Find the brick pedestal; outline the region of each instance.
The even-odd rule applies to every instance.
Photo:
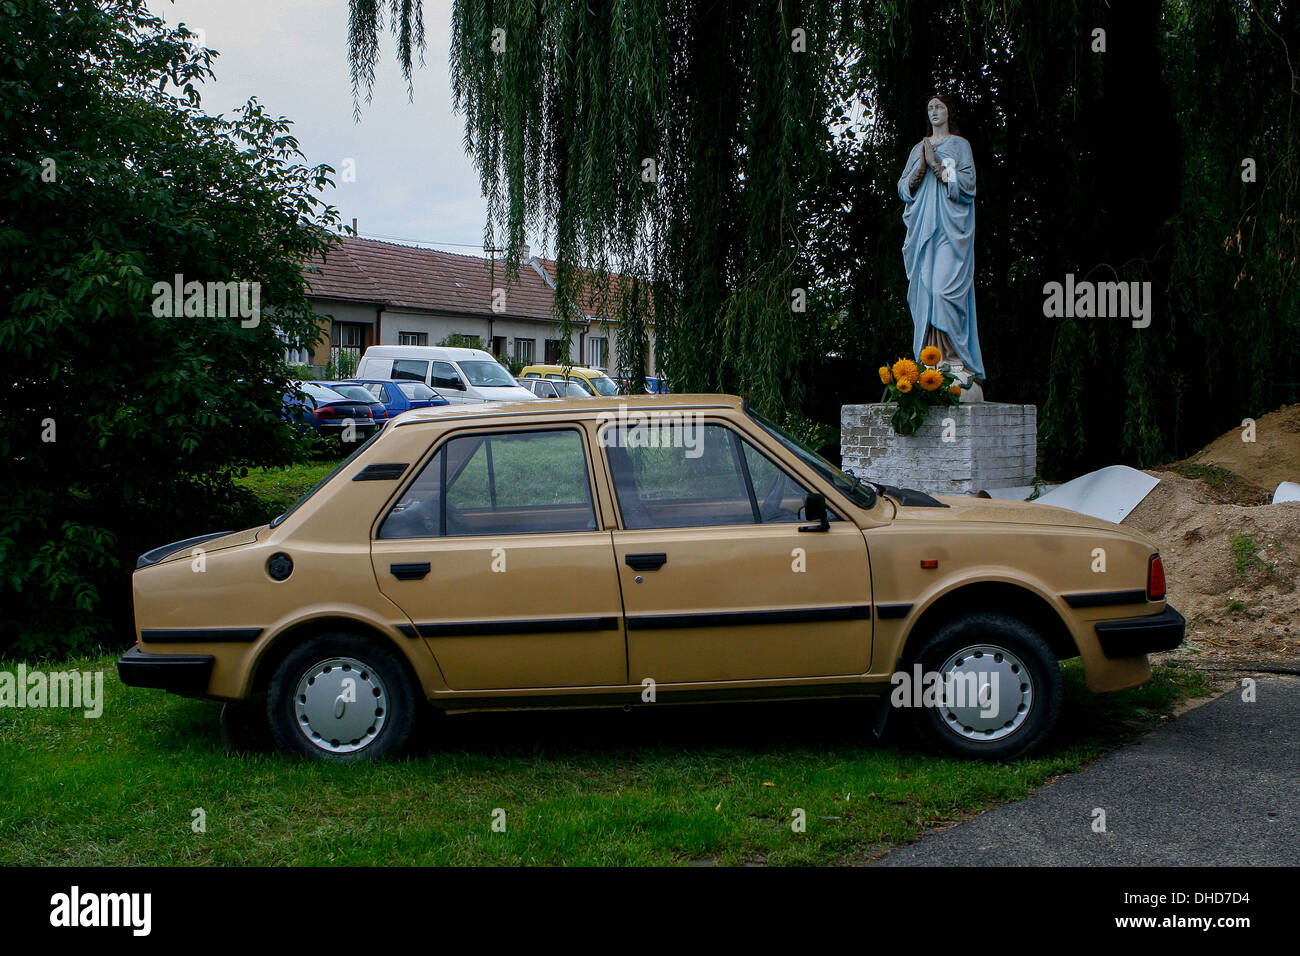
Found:
[[[934,494],[970,495],[981,490],[1031,485],[1036,472],[1036,406],[981,403],[931,409],[926,420],[914,436],[897,436],[888,422],[895,406],[886,404],[848,405],[841,407],[841,450],[843,466],[873,480]]]

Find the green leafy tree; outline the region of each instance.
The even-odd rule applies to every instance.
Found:
[[[252,101],[227,118],[202,111],[198,84],[210,77],[214,53],[197,47],[189,30],[169,28],[138,0],[3,0],[0,9],[0,383],[7,397],[0,429],[4,498],[0,519],[0,602],[10,623],[0,642],[27,633],[19,650],[55,652],[99,641],[121,646],[131,635],[129,574],[139,553],[166,542],[261,520],[232,480],[247,465],[286,463],[298,452],[293,432],[280,420],[285,342],[308,344],[318,332],[305,292],[301,263],[328,248],[337,212],[316,198],[332,170],[304,166],[289,124]],[[248,306],[256,287],[260,315],[214,316],[203,296],[174,316],[157,284],[171,285],[179,275],[184,283],[247,282]]]

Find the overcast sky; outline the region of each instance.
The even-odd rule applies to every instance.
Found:
[[[481,254],[485,209],[472,161],[463,149],[464,122],[452,112],[448,57],[451,0],[423,0],[427,45],[424,68],[416,70],[414,101],[408,101],[406,85],[396,62],[394,38],[386,31],[373,97],[358,124],[353,121],[347,49],[348,1],[338,0],[149,0],[149,7],[173,25],[183,21],[190,29],[204,31],[206,45],[220,53],[213,64],[217,79],[203,86],[203,106],[209,113],[229,112],[255,95],[272,113],[289,117],[309,164],[325,163],[342,172],[345,157],[356,160],[356,182],[338,182],[324,197],[340,209],[345,224],[357,217],[361,235],[431,242],[449,251]]]

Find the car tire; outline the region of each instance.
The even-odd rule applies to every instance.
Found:
[[[349,762],[381,759],[401,752],[409,740],[416,720],[419,701],[417,686],[396,653],[379,642],[355,634],[336,633],[317,636],[291,651],[275,670],[268,689],[267,716],[276,744],[284,751],[319,760]]]
[[[948,700],[912,710],[913,724],[927,742],[958,756],[991,760],[1009,760],[1020,756],[1041,743],[1057,723],[1063,691],[1061,674],[1055,655],[1037,630],[1015,617],[994,613],[973,613],[944,624],[919,647],[905,671],[912,680],[915,676],[914,664],[920,663],[922,675],[951,676]],[[972,687],[978,687],[973,701],[970,692]]]
[[[244,752],[268,752],[276,747],[271,733],[264,705],[260,702],[226,702],[221,708],[219,720],[220,738],[223,750],[229,754]]]

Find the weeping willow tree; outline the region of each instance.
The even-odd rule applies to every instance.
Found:
[[[972,143],[979,175],[976,290],[991,400],[1039,404],[1045,474],[1063,477],[1120,459],[1144,465],[1188,454],[1228,427],[1300,395],[1300,0],[456,0],[450,74],[488,206],[486,243],[515,251],[528,233],[539,233],[556,250],[561,320],[572,322],[574,309],[619,319],[620,371],[633,376],[644,370],[652,325],[657,362],[679,388],[741,392],[769,413],[809,408],[834,423],[841,402],[879,400],[874,367],[911,348],[896,180],[910,148],[925,133],[923,102],[936,89],[957,95],[962,132]],[[1044,315],[1044,284],[1066,277],[1152,284],[1151,325],[1135,329],[1128,321],[1054,320]],[[383,29],[393,30],[408,81],[423,38],[420,0],[352,0],[352,75],[358,96],[370,90]],[[808,359],[849,361],[825,396]]]
[[[802,205],[824,175],[829,154],[825,123],[838,11],[830,0],[591,0],[587,2],[456,0],[452,16],[451,75],[456,106],[465,117],[466,145],[478,168],[487,205],[486,245],[510,250],[506,269],[518,269],[516,250],[532,232],[555,250],[558,318],[571,324],[575,308],[618,319],[620,374],[644,375],[652,327],[657,362],[678,389],[743,392],[763,410],[780,413],[798,398],[801,363],[813,338],[804,308],[807,261]],[[407,79],[423,32],[420,0],[352,0],[350,43],[355,91],[369,93],[386,9]]]

